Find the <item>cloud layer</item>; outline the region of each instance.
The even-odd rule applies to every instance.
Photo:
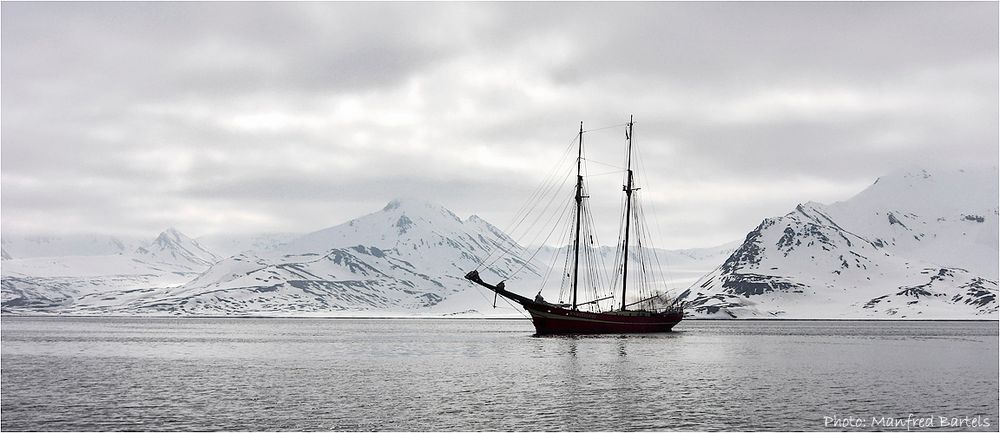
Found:
[[[195,236],[217,232],[311,231],[375,210],[396,196],[435,200],[463,216],[475,213],[503,227],[570,142],[581,119],[593,127],[621,124],[636,114],[636,144],[642,153],[646,198],[656,210],[664,247],[706,246],[739,238],[764,217],[785,213],[799,202],[844,200],[880,175],[912,167],[998,163],[998,32],[996,3],[500,3],[7,3],[2,4],[2,230],[36,232],[70,231],[149,234],[171,225]],[[616,127],[586,135],[588,158],[620,166],[622,131]],[[614,224],[620,178],[613,175],[590,178],[597,218]],[[605,228],[601,238],[613,239],[614,226]]]

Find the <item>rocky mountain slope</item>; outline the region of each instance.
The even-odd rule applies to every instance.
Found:
[[[972,171],[912,172],[879,178],[873,185],[851,199],[829,205],[807,202],[783,217],[769,218],[748,234],[742,245],[715,270],[701,279],[683,296],[692,315],[705,317],[876,318],[997,318],[998,242],[998,174],[995,168]]]
[[[334,312],[378,310],[384,312],[401,314],[417,311],[433,311],[443,301],[470,288],[461,276],[472,269],[502,242],[514,243],[496,229],[476,216],[463,220],[441,206],[421,201],[393,200],[382,210],[321,231],[308,234],[270,251],[238,254],[221,261],[193,281],[161,294],[148,302],[130,304],[129,309],[137,312],[164,311],[191,314],[246,314],[287,313],[326,314]],[[536,267],[512,258],[495,264],[483,272],[495,278],[508,275],[523,267],[526,275],[537,275]]]

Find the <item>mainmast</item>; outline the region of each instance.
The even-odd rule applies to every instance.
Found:
[[[580,124],[579,136],[577,166],[577,182],[575,199],[576,203],[576,220],[574,242],[574,264],[572,284],[572,309],[577,310],[577,293],[579,266],[579,243],[581,227],[581,217],[583,193],[583,178],[581,170],[582,164],[582,149],[583,127],[582,120]]]
[[[626,302],[625,298],[626,294],[628,261],[629,258],[628,253],[629,237],[631,216],[631,195],[634,190],[633,185],[633,172],[631,168],[631,158],[632,136],[633,123],[631,115],[630,120],[627,126],[626,136],[627,142],[627,173],[626,184],[623,188],[626,195],[625,212],[624,210],[625,222],[625,227],[623,247],[623,263],[622,296],[622,311],[626,311]]]

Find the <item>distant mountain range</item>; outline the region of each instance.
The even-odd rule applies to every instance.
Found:
[[[145,243],[102,236],[39,237],[15,238],[8,235],[3,238],[4,253],[0,299],[4,311],[41,312],[71,312],[74,307],[85,305],[113,305],[115,300],[110,294],[114,292],[141,293],[155,293],[159,288],[179,285],[196,277],[220,259],[194,241],[174,229],[168,229],[151,242]],[[47,256],[64,250],[70,254]]]
[[[558,283],[547,280],[547,269],[566,248],[543,247],[530,262],[510,257],[494,261],[489,254],[501,246],[526,259],[533,254],[477,215],[462,219],[438,204],[402,199],[389,202],[383,209],[330,228],[303,235],[277,234],[191,238],[170,228],[151,241],[100,236],[32,237],[3,236],[2,287],[0,302],[4,313],[180,315],[378,315],[382,316],[519,315],[518,310],[500,300],[495,310],[492,295],[462,279],[465,273],[490,258],[480,272],[489,281],[506,280],[508,288],[530,296],[541,289],[547,299],[558,299]],[[884,177],[853,199],[827,206],[806,202],[784,217],[766,219],[743,241],[705,249],[655,251],[666,265],[663,275],[652,276],[680,294],[690,316],[717,318],[775,317],[810,318],[997,318],[997,170],[917,174]],[[599,253],[614,256],[609,247]]]
[[[784,217],[767,218],[747,236],[742,245],[718,267],[682,295],[692,314],[711,317],[867,318],[997,318],[998,242],[998,174],[996,168],[982,171],[918,172],[880,178],[870,187],[847,201],[826,205],[811,202],[799,205]]]
[[[209,241],[228,245],[234,252],[249,244],[257,247],[222,258],[175,230],[169,229],[147,244],[95,236],[65,239],[75,256],[17,258],[20,253],[50,252],[62,239],[52,238],[4,239],[5,251],[14,258],[3,260],[3,309],[8,312],[50,312],[88,314],[177,314],[198,315],[237,314],[320,315],[336,313],[443,314],[465,312],[471,304],[483,309],[487,304],[461,277],[501,243],[507,248],[520,248],[500,231],[475,215],[463,220],[439,205],[414,200],[395,200],[379,211],[318,232],[295,237],[255,237],[248,241],[214,238]],[[523,267],[525,275],[538,277],[537,265],[510,259],[496,263],[482,272],[494,279]],[[478,296],[473,302],[461,303],[470,294]]]

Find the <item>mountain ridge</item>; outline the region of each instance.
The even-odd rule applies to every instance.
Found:
[[[741,246],[715,270],[698,281],[682,298],[692,307],[692,314],[709,317],[774,317],[807,318],[820,314],[817,305],[836,305],[837,317],[961,318],[978,317],[996,318],[997,308],[997,203],[987,197],[997,197],[997,168],[983,171],[935,174],[926,170],[881,178],[851,199],[826,205],[808,201],[782,217],[765,218],[746,238]],[[979,191],[957,197],[955,191]],[[993,187],[983,193],[983,184]]]
[[[537,253],[530,252],[487,221],[473,214],[463,219],[440,204],[397,197],[381,208],[336,225],[301,235],[262,235],[251,240],[219,237],[232,250],[223,255],[171,227],[152,241],[118,247],[99,241],[93,251],[119,251],[105,255],[23,258],[14,254],[3,261],[3,311],[71,314],[206,315],[463,315],[520,315],[518,310],[501,304],[498,311],[489,310],[493,296],[463,280],[467,270],[479,268],[485,280],[506,281],[508,287],[529,295],[540,288],[548,299],[558,298],[555,285],[543,285],[545,270],[565,252],[565,247],[544,247]],[[691,318],[996,318],[997,205],[989,196],[996,190],[996,167],[985,172],[935,172],[926,170],[882,177],[853,197],[827,205],[806,201],[783,216],[766,218],[742,240],[712,248],[656,251],[669,268],[653,278],[680,292]],[[497,249],[515,249],[511,257],[495,258]],[[609,247],[600,247],[599,254],[608,255]],[[974,191],[954,198],[956,191]]]

